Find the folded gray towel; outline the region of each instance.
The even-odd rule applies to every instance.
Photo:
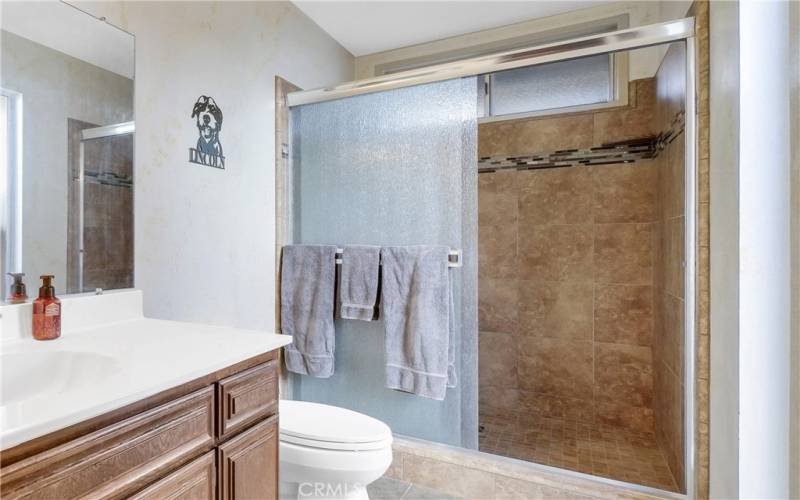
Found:
[[[300,245],[291,245],[283,247],[281,278],[281,321],[282,333],[293,336],[292,344],[285,347],[286,366],[289,371],[321,378],[331,377],[334,370],[334,349],[335,341],[334,317],[335,273],[336,246]]]
[[[378,280],[380,264],[380,247],[372,246],[345,246],[343,250],[339,289],[339,293],[341,305],[340,310],[340,317],[344,319],[352,319],[370,321],[376,318],[376,312],[378,289]]]
[[[454,387],[456,383],[454,364],[454,318],[453,299],[448,268],[448,248],[441,246],[413,246],[409,247],[386,247],[382,249],[381,311],[386,331],[386,358],[385,383],[387,387],[438,400],[444,400],[447,387]]]

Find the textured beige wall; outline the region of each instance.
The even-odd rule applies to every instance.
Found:
[[[274,79],[277,74],[306,89],[349,80],[353,71],[353,57],[289,2],[75,2],[77,6],[111,22],[136,35],[135,115],[137,130],[135,141],[135,285],[144,290],[145,313],[152,317],[271,330],[275,320],[275,256]],[[198,133],[191,115],[194,102],[201,95],[213,96],[225,115],[220,136],[226,158],[226,171],[188,163],[188,149],[196,144]]]

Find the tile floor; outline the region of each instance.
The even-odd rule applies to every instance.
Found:
[[[635,434],[615,428],[553,418],[538,417],[525,414],[480,414],[479,449],[485,452],[509,457],[671,491],[678,491],[677,486],[661,450],[658,446],[652,433],[644,434]]]
[[[383,477],[368,485],[367,489],[370,500],[454,500],[458,498],[438,491],[430,488],[423,487],[407,482],[387,477]]]

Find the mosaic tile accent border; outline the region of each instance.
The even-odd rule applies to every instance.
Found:
[[[685,112],[681,109],[672,120],[669,129],[663,132],[657,137],[656,148],[659,153],[678,136],[683,132],[685,127]]]
[[[606,144],[586,149],[570,149],[536,153],[529,155],[501,156],[480,157],[478,163],[478,173],[487,173],[510,169],[521,170],[568,167],[583,165],[600,165],[626,163],[631,163],[642,160],[656,158],[660,152],[684,130],[684,114],[682,110],[673,118],[670,128],[656,136]]]

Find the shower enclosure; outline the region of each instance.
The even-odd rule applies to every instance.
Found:
[[[336,320],[335,375],[327,380],[291,375],[287,397],[347,407],[384,420],[396,434],[666,490],[693,493],[694,429],[695,109],[693,23],[688,19],[487,56],[323,89],[288,93],[290,132],[288,143],[287,199],[278,201],[290,226],[285,243],[401,245],[440,244],[463,250],[464,268],[452,270],[458,318],[456,359],[459,385],[440,403],[383,388],[383,324]],[[665,56],[654,76],[625,82],[604,105],[496,119],[479,118],[476,103],[487,102],[477,81],[506,71],[586,58],[584,66],[595,71],[627,59],[629,52],[657,45]]]
[[[685,46],[680,43],[670,45],[655,76],[629,81],[626,104],[563,114],[558,108],[532,117],[485,121],[479,125],[479,322],[480,450],[672,491],[683,490],[683,313],[686,295],[683,276],[685,211],[684,184]],[[594,82],[567,78],[576,93]]]
[[[69,139],[68,153],[71,177],[68,206],[67,276],[67,293],[76,293],[106,289],[130,288],[133,284],[133,137],[135,129],[134,123],[130,122],[101,126],[70,119],[68,123]]]

